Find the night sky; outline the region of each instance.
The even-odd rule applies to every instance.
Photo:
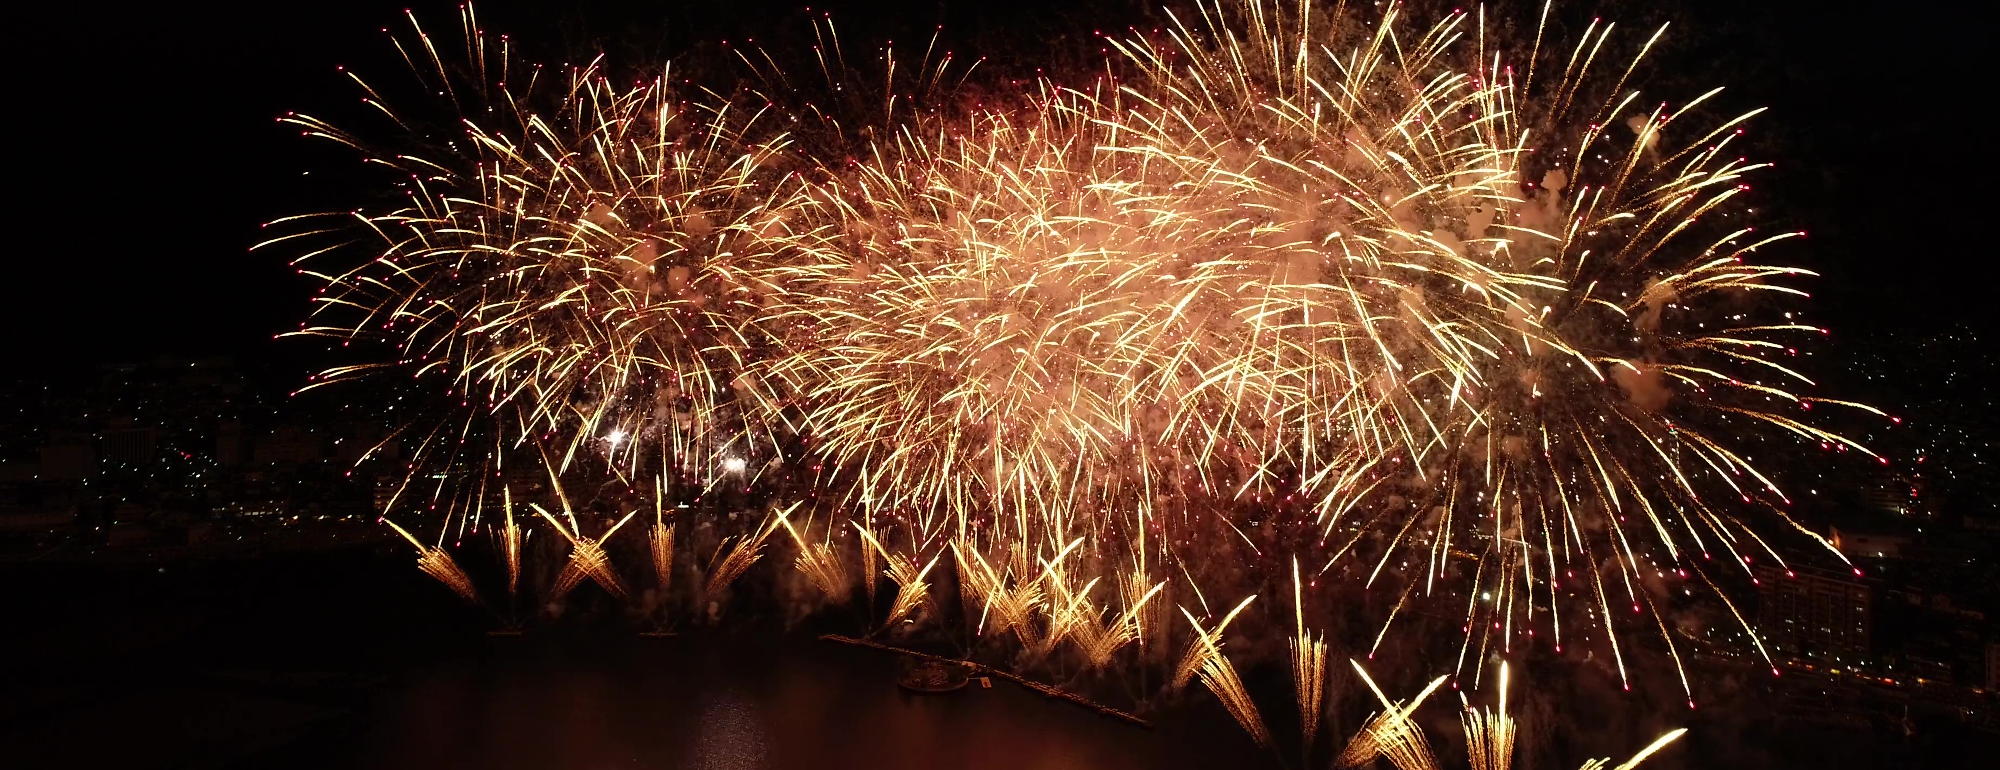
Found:
[[[292,275],[280,252],[249,254],[262,222],[285,214],[356,204],[363,192],[333,181],[357,159],[273,122],[287,110],[337,116],[355,103],[355,90],[334,69],[344,63],[380,79],[398,74],[381,27],[398,27],[407,5],[445,39],[455,26],[454,3],[359,1],[336,3],[264,3],[238,8],[161,3],[93,14],[60,2],[38,4],[16,28],[11,150],[27,161],[14,193],[11,268],[3,307],[15,365],[56,369],[150,356],[228,354],[304,369],[314,363],[310,346],[269,339],[301,320],[312,286]],[[1773,107],[1752,124],[1752,149],[1779,166],[1762,174],[1757,198],[1776,226],[1805,228],[1811,238],[1773,256],[1826,274],[1812,286],[1816,316],[1841,335],[1928,331],[1985,316],[1989,290],[1978,277],[1994,257],[1982,236],[1989,208],[1982,96],[1991,80],[1989,11],[1959,11],[1946,4],[1824,4],[1789,1],[1702,3],[1663,9],[1640,3],[1604,3],[1601,12],[1638,37],[1661,19],[1674,19],[1662,60],[1687,81],[1650,84],[1648,97],[1685,99],[1713,84],[1725,85],[1730,108]],[[806,28],[804,2],[727,2],[487,3],[480,6],[485,23],[552,59],[602,48],[628,64],[715,54],[718,40]],[[949,42],[1002,60],[1018,51],[1087,44],[1085,26],[1140,20],[1129,2],[1078,12],[1051,0],[975,4],[938,0],[902,3],[815,3],[811,16],[830,6],[852,50],[868,50],[870,38],[913,37],[942,22]]]

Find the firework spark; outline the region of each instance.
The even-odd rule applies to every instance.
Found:
[[[1445,677],[1433,680],[1417,697],[1406,703],[1390,700],[1360,665],[1349,661],[1385,709],[1373,717],[1363,729],[1352,737],[1336,763],[1337,767],[1358,767],[1368,764],[1377,756],[1387,757],[1398,770],[1435,770],[1439,764],[1420,728],[1411,718],[1423,701],[1444,683]],[[1503,664],[1498,706],[1492,710],[1467,709],[1463,717],[1467,740],[1468,763],[1473,770],[1503,769],[1512,766],[1516,723],[1506,712],[1507,670]],[[1668,731],[1615,770],[1633,770],[1651,756],[1686,733],[1685,728]],[[1580,770],[1604,770],[1610,759],[1594,759],[1586,762]]]
[[[1508,770],[1512,765],[1516,731],[1516,721],[1507,714],[1506,706],[1509,672],[1507,665],[1502,663],[1497,707],[1491,710],[1481,710],[1468,707],[1462,715],[1467,745],[1468,760],[1472,770]]]
[[[383,521],[413,545],[418,551],[418,566],[425,573],[436,579],[469,603],[478,604],[479,600],[476,590],[469,577],[440,545],[426,545],[416,539],[405,529],[391,521]]]
[[[521,548],[523,540],[523,532],[516,522],[513,513],[513,505],[511,491],[503,487],[504,522],[499,532],[501,547],[507,570],[507,590],[510,597],[518,596],[521,567]]]
[[[550,602],[558,601],[587,578],[595,582],[614,597],[625,598],[629,593],[614,569],[602,544],[633,518],[634,514],[629,514],[611,527],[599,538],[590,538],[566,528],[548,511],[535,504],[530,504],[532,509],[568,539],[572,546],[569,558],[558,575],[555,586],[551,589]],[[570,516],[573,528],[574,517]]]
[[[712,600],[716,597],[762,557],[767,538],[777,527],[777,522],[782,520],[781,516],[773,515],[767,523],[746,534],[727,539],[719,545],[707,571],[708,578],[703,594]]]
[[[784,514],[780,512],[775,514],[779,525],[789,534],[799,550],[796,566],[827,599],[837,602],[847,599],[848,584],[837,554],[827,542],[809,543]]]
[[[656,584],[660,595],[664,597],[671,591],[675,554],[676,527],[667,518],[668,513],[663,501],[664,483],[656,485],[655,510],[655,522],[649,533],[648,544],[653,563]]]
[[[1299,710],[1303,745],[1310,748],[1320,727],[1321,709],[1326,699],[1325,663],[1327,648],[1323,633],[1316,635],[1307,629],[1304,616],[1303,591],[1298,562],[1294,559],[1293,570],[1296,628],[1290,646],[1295,695]]]
[[[1211,632],[1200,632],[1200,623],[1183,608],[1182,612],[1190,624],[1198,630],[1196,644],[1200,650],[1197,656],[1192,649],[1190,656],[1200,660],[1195,670],[1200,679],[1223,704],[1230,714],[1259,745],[1271,746],[1271,736],[1258,710],[1242,683],[1233,666],[1221,652],[1220,645],[1216,640],[1228,619]],[[1247,598],[1237,611],[1250,604]]]
[[[1341,767],[1356,767],[1370,762],[1377,756],[1387,757],[1398,770],[1435,770],[1438,765],[1435,755],[1421,729],[1411,718],[1424,701],[1446,681],[1447,677],[1438,677],[1408,703],[1390,700],[1357,662],[1349,662],[1381,703],[1383,710],[1374,716],[1361,731],[1351,738],[1335,764]]]

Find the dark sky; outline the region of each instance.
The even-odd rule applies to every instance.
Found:
[[[153,2],[108,15],[75,4],[41,3],[16,25],[9,45],[14,99],[8,147],[26,166],[16,178],[4,305],[10,362],[51,369],[165,353],[310,359],[300,348],[268,341],[301,318],[310,286],[292,277],[279,253],[247,253],[263,222],[282,214],[353,203],[355,191],[313,186],[353,158],[305,140],[273,121],[285,111],[338,113],[357,98],[334,66],[347,63],[394,75],[381,27],[398,27],[406,5],[447,35],[456,19],[452,3],[348,0],[325,3],[268,2],[239,7]],[[1815,306],[1842,333],[1922,330],[1990,315],[1985,263],[1996,258],[1984,236],[1990,205],[1985,96],[1992,81],[1990,12],[1933,4],[1837,5],[1782,0],[1657,7],[1647,2],[1566,3],[1638,26],[1673,17],[1667,56],[1695,84],[1722,83],[1736,105],[1774,107],[1753,129],[1756,150],[1780,165],[1761,179],[1760,204],[1812,237],[1782,257],[1824,272]],[[806,2],[581,2],[526,6],[495,2],[480,6],[488,27],[555,52],[608,46],[615,56],[650,58],[682,54],[698,43],[781,27],[803,29]],[[855,49],[871,35],[909,35],[942,21],[957,42],[982,41],[993,56],[1034,48],[1063,30],[1128,16],[1122,8],[1057,13],[1055,0],[969,2],[888,2],[889,11],[854,11],[886,4],[836,3],[836,18]]]

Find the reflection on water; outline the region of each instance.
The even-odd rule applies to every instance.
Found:
[[[5,584],[34,587],[12,597],[0,657],[12,664],[0,687],[0,768],[323,770],[362,768],[593,770],[600,768],[1109,768],[1278,768],[1274,754],[1258,750],[1199,686],[1148,731],[999,683],[942,696],[906,695],[893,684],[899,662],[884,653],[807,640],[781,641],[776,627],[727,638],[644,639],[574,620],[544,625],[525,638],[487,638],[492,618],[462,606],[395,550],[127,570],[22,564],[0,572]],[[1970,732],[1830,731],[1770,720],[1764,695],[1745,690],[1696,712],[1647,713],[1617,690],[1557,685],[1576,668],[1566,663],[1531,679],[1565,715],[1562,728],[1541,734],[1558,758],[1536,767],[1576,767],[1587,756],[1621,755],[1670,727],[1693,727],[1689,737],[1645,765],[1648,769],[1707,768],[1953,767],[1994,752],[1992,736]],[[1281,732],[1292,725],[1279,688],[1266,715]],[[1456,731],[1448,704],[1439,706],[1433,737]]]
[[[897,662],[889,654],[823,643],[682,639],[557,644],[536,640],[503,640],[486,656],[442,664],[381,698],[356,726],[352,766],[391,768],[694,768],[720,770],[959,768],[1036,770],[1239,766],[1248,743],[1233,735],[1197,744],[1173,730],[1148,730],[1116,722],[1001,682],[944,695],[907,694],[893,683]]]
[[[686,766],[719,770],[753,770],[764,766],[768,754],[766,746],[769,726],[763,722],[755,704],[734,688],[726,688],[720,692],[705,694],[699,707],[701,714],[690,762]]]
[[[934,696],[907,694],[894,684],[900,662],[886,653],[787,636],[775,628],[652,640],[587,622],[552,623],[521,638],[487,638],[491,618],[461,606],[410,566],[402,551],[156,569],[16,571],[7,584],[57,587],[16,597],[10,633],[0,635],[0,658],[19,663],[0,683],[0,768],[222,768],[233,770],[453,769],[748,768],[779,770],[934,768],[1227,768],[1270,765],[1213,701],[1196,694],[1171,725],[1145,730],[1002,683]]]

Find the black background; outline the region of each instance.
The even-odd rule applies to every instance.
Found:
[[[398,74],[383,28],[402,29],[404,3],[362,0],[341,3],[149,4],[115,10],[83,4],[41,3],[15,18],[10,65],[8,236],[0,311],[10,363],[46,372],[159,354],[227,354],[269,360],[302,377],[315,357],[309,346],[270,340],[302,319],[311,289],[275,252],[250,253],[261,223],[284,214],[356,205],[362,194],[333,181],[357,159],[273,121],[287,110],[338,115],[356,103],[356,90],[335,68],[346,64],[380,79]],[[1990,12],[1946,3],[1825,4],[1786,0],[1770,3],[1566,3],[1570,15],[1600,13],[1638,39],[1660,20],[1673,19],[1648,98],[1687,99],[1712,84],[1726,85],[1725,106],[1773,108],[1752,124],[1751,150],[1779,166],[1759,178],[1756,201],[1779,225],[1811,232],[1775,258],[1821,271],[1814,314],[1841,335],[1922,332],[1989,316],[1990,206]],[[1060,50],[1087,51],[1092,28],[1152,23],[1143,4],[1124,0],[1079,10],[1054,0],[823,3],[773,2],[569,2],[535,4],[490,2],[478,6],[486,28],[509,34],[539,57],[557,60],[603,47],[618,67],[713,56],[717,41],[807,31],[809,19],[831,9],[850,51],[870,51],[883,39],[926,37],[942,23],[947,44],[986,54],[998,67]],[[420,2],[410,6],[441,39],[454,35],[456,10],[450,3]],[[1533,14],[1532,2],[1496,13]]]

